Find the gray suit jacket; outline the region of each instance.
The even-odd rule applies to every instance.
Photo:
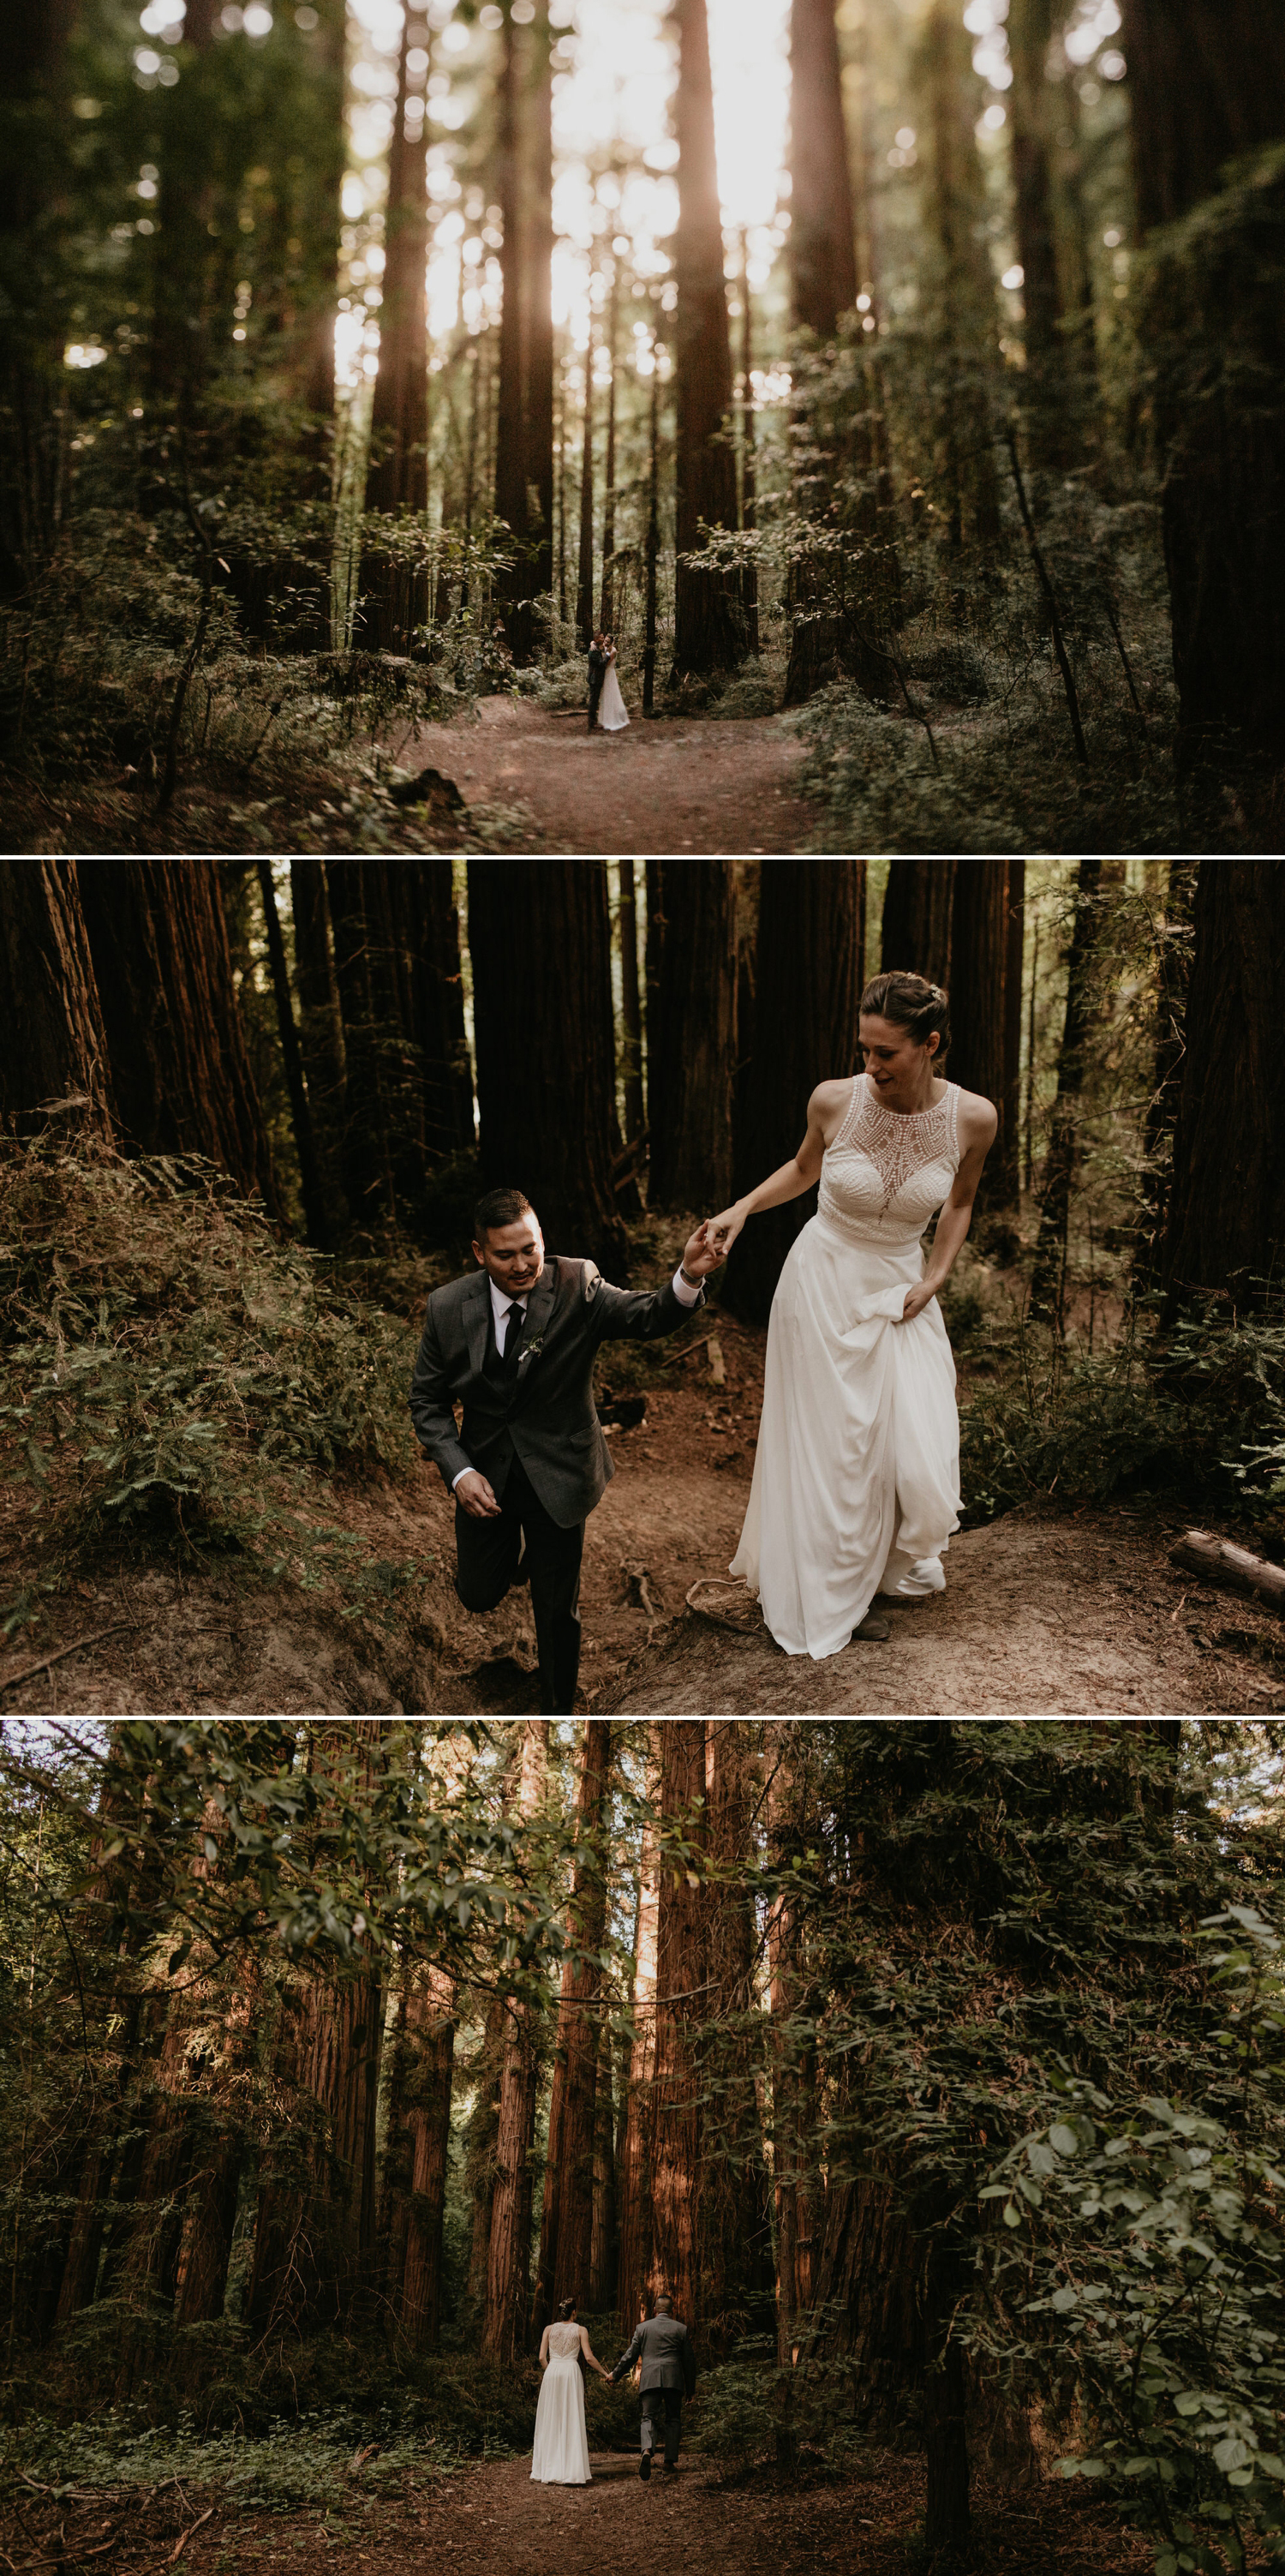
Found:
[[[617,2382],[637,2360],[641,2359],[640,2392],[658,2388],[684,2391],[689,2399],[694,2393],[697,2372],[686,2325],[672,2316],[658,2315],[641,2323],[610,2376]]]
[[[573,1527],[596,1506],[615,1470],[594,1409],[591,1380],[598,1347],[605,1339],[653,1339],[672,1332],[689,1312],[674,1296],[671,1282],[655,1293],[627,1293],[604,1281],[593,1262],[546,1255],[544,1270],[530,1295],[515,1388],[501,1392],[484,1373],[490,1318],[489,1278],[483,1269],[431,1293],[409,1395],[416,1436],[449,1487],[462,1470],[475,1466],[492,1480],[516,1454],[539,1500],[559,1527]],[[456,1431],[454,1402],[463,1403],[463,1425]]]

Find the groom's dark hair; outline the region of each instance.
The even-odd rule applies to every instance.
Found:
[[[528,1212],[534,1214],[529,1199],[519,1190],[512,1188],[496,1188],[485,1193],[476,1203],[473,1216],[474,1240],[483,1243],[489,1230],[498,1229],[517,1222]]]
[[[672,2299],[669,2293],[662,2292],[657,2295],[654,2304],[656,2313],[672,2313]]]

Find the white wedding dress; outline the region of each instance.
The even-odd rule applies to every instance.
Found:
[[[612,732],[627,727],[630,721],[620,688],[615,661],[608,665],[602,689],[599,708],[599,722],[602,729]]]
[[[758,1595],[768,1629],[785,1652],[822,1659],[843,1650],[880,1590],[913,1598],[945,1589],[940,1558],[959,1525],[959,1441],[953,1358],[937,1299],[908,1323],[900,1323],[905,1294],[924,1274],[920,1235],[949,1192],[959,1164],[956,1084],[923,1113],[899,1114],[883,1107],[865,1075],[857,1075],[843,1124],[823,1158],[818,1213],[804,1227],[785,1262],[771,1311],[762,1415],[748,1511],[731,1570]]]
[[[531,2478],[535,2482],[579,2485],[591,2482],[582,2372],[580,2366],[580,2328],[576,2323],[556,2323],[549,2327],[549,2361],[542,2378],[537,2409]]]

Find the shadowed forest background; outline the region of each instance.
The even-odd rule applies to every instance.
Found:
[[[32,852],[591,850],[642,846],[624,787],[672,741],[678,814],[656,846],[807,850],[1270,852],[1280,840],[1285,467],[1281,318],[1285,43],[1278,11],[1234,0],[677,0],[669,11],[619,0],[241,5],[14,0],[5,15],[0,133],[0,684],[10,846]],[[595,621],[614,628],[634,726],[566,809],[549,766],[585,698],[584,649]],[[717,723],[730,723],[800,803],[723,832]],[[511,749],[471,780],[479,706]]]
[[[13,1724],[0,1735],[4,2407],[11,2563],[41,2565],[62,2519],[63,2557],[111,2565],[265,2566],[293,2543],[366,2563],[549,2566],[548,2511],[526,2476],[541,2329],[569,2296],[609,2363],[662,2286],[690,2327],[702,2376],[688,2422],[684,2530],[744,2569],[770,2522],[779,2566],[1078,2568],[1232,2571],[1280,2558],[1281,2042],[1280,1725],[588,1720]],[[587,2388],[600,2527],[563,2521],[569,2565],[645,2564],[655,2504],[612,2470],[637,2439],[633,2390]]]

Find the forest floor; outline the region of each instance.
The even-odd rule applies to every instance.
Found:
[[[111,2488],[29,2491],[2,2515],[7,2563],[17,2571],[92,2562],[99,2576],[153,2576],[180,2563],[185,2576],[264,2576],[293,2567],[296,2556],[323,2561],[332,2576],[420,2576],[429,2569],[467,2576],[655,2576],[656,2567],[720,2568],[726,2576],[897,2576],[922,2563],[923,2468],[918,2459],[874,2451],[857,2475],[789,2478],[761,2465],[728,2473],[728,2463],[688,2457],[674,2477],[658,2471],[643,2486],[633,2455],[595,2454],[587,2489],[532,2487],[528,2454],[440,2473],[407,2471],[381,2492],[364,2492],[360,2472],[343,2508],[259,2512],[177,2480],[150,2496]],[[1056,2480],[995,2489],[975,2482],[973,2565],[988,2576],[1129,2576],[1150,2566],[1154,2553],[1141,2535],[1123,2531],[1083,2484]]]
[[[605,1354],[598,1396],[645,1391],[644,1420],[609,1436],[618,1472],[587,1528],[582,1598],[584,1703],[602,1713],[888,1715],[1285,1714],[1280,1622],[1270,1611],[1214,1593],[1168,1563],[1184,1515],[1152,1504],[1020,1508],[951,1542],[945,1593],[921,1604],[884,1604],[893,1631],[888,1643],[857,1643],[823,1663],[784,1655],[758,1621],[738,1635],[685,1607],[694,1584],[725,1579],[749,1498],[766,1336],[715,1309],[716,1349],[697,1336],[652,1358],[625,1344]],[[518,1589],[488,1618],[466,1615],[452,1591],[454,1509],[436,1472],[424,1464],[406,1477],[313,1480],[318,1528],[349,1534],[357,1587],[342,1601],[286,1577],[269,1586],[241,1559],[118,1558],[50,1599],[35,1637],[10,1647],[0,1662],[0,1706],[9,1714],[425,1713],[513,1716],[533,1710],[534,1641],[528,1592]],[[85,1639],[83,1650],[31,1670],[38,1657]]]
[[[506,695],[480,700],[474,712],[445,724],[420,724],[388,739],[394,760],[409,771],[431,764],[453,779],[467,805],[529,813],[549,853],[587,855],[791,855],[813,845],[819,819],[797,784],[808,750],[790,717],[711,720],[636,717],[621,734],[589,734],[584,714],[552,713]]]

